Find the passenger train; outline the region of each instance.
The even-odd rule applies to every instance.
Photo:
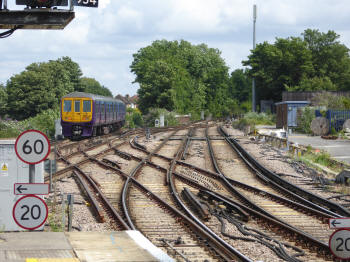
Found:
[[[123,126],[125,122],[126,107],[123,102],[117,99],[81,92],[73,92],[62,97],[61,102],[61,123],[64,137],[72,138],[89,137],[99,135],[106,134]]]

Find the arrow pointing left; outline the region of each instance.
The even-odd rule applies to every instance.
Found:
[[[21,184],[15,189],[21,194],[22,193],[22,189],[24,191],[28,189],[23,187],[23,189]]]
[[[14,186],[14,194],[17,195],[45,195],[49,194],[49,184],[43,183],[15,183]]]
[[[346,228],[350,228],[350,218],[330,218],[329,221],[329,227],[332,229]]]

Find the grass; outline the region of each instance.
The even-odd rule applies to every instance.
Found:
[[[256,125],[275,125],[275,116],[270,114],[263,113],[247,112],[240,120],[236,121],[233,123],[233,127],[242,130],[249,126],[252,131],[254,130]]]
[[[47,220],[52,232],[62,232],[62,223],[57,221],[57,214],[54,210],[54,203],[50,200],[52,199],[48,199],[47,204],[49,208],[50,206],[51,211],[48,215],[48,216]]]
[[[57,222],[55,218],[56,215],[54,213],[50,213],[48,216],[48,222],[52,232],[62,232],[62,227],[61,223]]]
[[[297,157],[297,161],[298,160],[306,164],[306,165],[310,166],[310,162],[320,165],[329,169],[335,172],[339,172],[342,170],[341,169],[335,162],[331,157],[329,153],[325,151],[314,152],[308,149],[306,153],[302,155]]]

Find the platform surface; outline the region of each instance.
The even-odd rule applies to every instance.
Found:
[[[119,231],[117,232],[69,232],[65,233],[59,232],[30,232],[0,233],[0,261],[13,262],[76,262],[80,261],[89,262],[136,261],[175,261],[154,245],[138,231]]]

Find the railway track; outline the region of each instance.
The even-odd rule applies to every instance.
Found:
[[[77,180],[85,180],[85,186],[90,192],[92,202],[104,195],[114,209],[128,228],[136,228],[143,232],[152,242],[180,261],[194,261],[196,256],[209,261],[225,260],[250,261],[244,248],[234,249],[243,243],[255,241],[260,250],[275,249],[276,261],[287,258],[288,261],[319,261],[318,256],[332,260],[326,241],[331,232],[326,224],[327,218],[336,216],[340,217],[348,212],[345,208],[298,189],[288,190],[281,188],[278,181],[265,174],[266,170],[247,157],[246,153],[223,129],[216,131],[214,126],[210,129],[201,125],[184,130],[175,130],[170,136],[168,131],[158,135],[157,141],[150,144],[144,139],[109,138],[102,142],[74,146],[74,150],[67,151],[68,145],[58,151],[60,161],[64,161],[69,166],[58,172],[57,178],[61,177],[74,170]],[[185,198],[182,192],[187,190],[192,193],[206,210],[208,216],[205,220],[193,207],[194,203]],[[103,213],[109,217],[111,212],[106,209],[98,211],[97,204],[94,213]],[[91,174],[97,167],[102,169],[95,174]],[[242,228],[250,228],[254,231],[244,232]],[[154,220],[154,214],[157,214],[158,220]],[[94,183],[99,190],[93,188]],[[259,232],[258,237],[253,232]],[[242,232],[249,235],[247,238]],[[275,246],[284,246],[279,249]]]

